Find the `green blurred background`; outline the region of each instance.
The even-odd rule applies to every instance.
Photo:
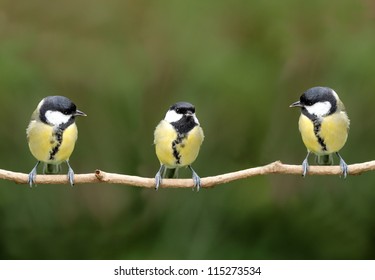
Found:
[[[292,164],[300,164],[306,155],[297,127],[299,111],[287,108],[307,89],[313,86],[322,85],[334,88],[346,105],[352,124],[348,141],[341,153],[348,164],[374,160],[375,46],[375,3],[370,0],[299,1],[295,0],[278,1],[220,0],[192,1],[101,0],[31,1],[0,0],[0,138],[1,168],[28,174],[36,162],[28,150],[25,132],[31,113],[42,98],[48,95],[64,95],[72,99],[89,117],[77,120],[80,136],[70,162],[76,173],[89,173],[98,168],[110,172],[153,177],[159,168],[153,145],[153,130],[171,104],[184,100],[194,104],[206,137],[194,168],[201,177],[209,176],[261,165],[277,160]],[[196,193],[189,189],[162,189],[157,191],[126,186],[105,184],[68,186],[40,185],[34,188],[5,181],[0,181],[0,258],[5,259],[375,259],[375,175],[371,172],[344,180],[337,176],[307,177],[284,175],[256,177],[223,185]],[[191,173],[184,171],[181,175],[188,178]]]

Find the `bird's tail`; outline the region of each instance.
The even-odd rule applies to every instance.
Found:
[[[165,168],[163,175],[163,178],[177,178],[178,176],[178,168],[168,169],[170,168]]]
[[[61,171],[61,167],[58,163],[57,165],[55,164],[44,164],[43,171],[44,174],[55,174],[60,172]]]
[[[327,154],[329,155],[325,155],[317,156],[316,159],[316,163],[320,165],[333,165],[333,159],[332,154]]]

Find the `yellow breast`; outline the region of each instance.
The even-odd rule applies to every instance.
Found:
[[[171,124],[164,120],[162,120],[156,128],[154,135],[154,142],[155,146],[156,154],[161,164],[163,164],[170,168],[174,168],[182,166],[186,166],[192,164],[197,157],[202,143],[204,138],[204,136],[202,128],[198,126],[194,127],[187,135],[186,137],[181,140],[181,143],[177,144],[173,150],[173,143],[177,138],[177,132]],[[177,160],[176,155],[176,151],[179,157],[179,160]]]
[[[78,133],[77,127],[74,123],[64,130],[62,137],[62,141],[59,147],[57,152],[51,161],[50,156],[51,151],[59,145],[59,144],[53,132],[53,127],[39,121],[32,120],[27,129],[27,137],[30,150],[33,156],[38,160],[43,162],[57,164],[62,162],[68,160],[74,149],[75,143],[77,139]]]
[[[323,150],[314,131],[314,125],[312,121],[307,117],[301,113],[299,120],[299,129],[301,133],[302,139],[307,149],[312,152],[319,155],[329,154],[337,152],[343,147],[347,139],[349,126],[349,120],[345,112],[341,112],[339,113],[333,114],[324,118],[321,124],[320,131],[317,133],[324,142],[326,146],[326,151]]]
[[[299,128],[303,142],[308,150],[317,154],[321,153],[322,152],[322,148],[318,141],[318,140],[314,132],[314,125],[312,121],[307,117],[305,115],[301,114],[299,120]]]
[[[341,112],[339,113],[333,114],[324,118],[321,125],[321,129],[319,134],[324,140],[326,144],[328,152],[331,153],[337,152],[343,147],[346,142],[348,136],[349,124],[349,120],[345,112]]]

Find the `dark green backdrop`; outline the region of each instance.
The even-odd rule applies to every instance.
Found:
[[[27,148],[25,130],[32,112],[43,96],[60,94],[71,98],[89,117],[78,119],[79,139],[70,162],[76,173],[87,173],[99,168],[106,171],[149,177],[153,177],[159,167],[153,146],[153,130],[171,104],[184,100],[195,104],[206,138],[194,168],[203,177],[261,165],[277,160],[293,164],[301,163],[306,154],[297,127],[299,111],[287,108],[309,87],[320,85],[334,87],[346,105],[352,124],[348,141],[341,153],[348,164],[374,160],[375,48],[375,5],[371,0],[261,1],[237,0],[176,1],[116,0],[21,1],[0,0],[0,168],[28,173],[36,163]],[[272,175],[239,181],[196,193],[190,190],[162,189],[157,192],[140,188],[108,184],[67,186],[41,185],[34,188],[5,181],[0,181],[0,258],[7,259],[318,259],[375,259],[375,173],[342,179],[337,176],[309,177]],[[186,170],[181,176],[191,176]]]

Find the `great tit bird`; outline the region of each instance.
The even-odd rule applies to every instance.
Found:
[[[290,107],[301,107],[301,114],[299,120],[299,129],[304,143],[308,151],[307,155],[302,164],[303,168],[303,177],[307,174],[309,166],[308,163],[308,158],[311,152],[317,155],[317,164],[333,164],[332,154],[335,153],[338,157],[340,161],[340,165],[344,179],[348,173],[348,166],[338,152],[344,145],[347,139],[350,122],[344,106],[336,92],[332,89],[327,87],[314,87],[309,89],[301,95],[300,100],[290,105]]]
[[[197,157],[204,138],[203,131],[195,114],[195,108],[192,104],[185,102],[178,102],[170,107],[165,116],[165,117],[157,126],[154,133],[154,142],[157,156],[160,162],[161,166],[155,177],[156,183],[156,190],[159,188],[162,178],[171,178],[176,177],[178,168],[188,166],[192,173],[192,177],[197,191],[199,191],[201,185],[200,178],[191,166]]]
[[[76,106],[72,101],[65,97],[61,96],[48,96],[41,100],[31,117],[31,120],[26,130],[29,148],[32,154],[38,161],[35,166],[29,174],[28,180],[30,187],[34,184],[38,166],[42,161],[44,165],[43,173],[55,173],[59,170],[59,166],[62,162],[66,162],[68,166],[68,178],[72,187],[74,184],[74,174],[73,170],[69,164],[69,158],[74,149],[78,134],[77,127],[75,121],[75,116],[87,116],[81,111],[77,110]]]

